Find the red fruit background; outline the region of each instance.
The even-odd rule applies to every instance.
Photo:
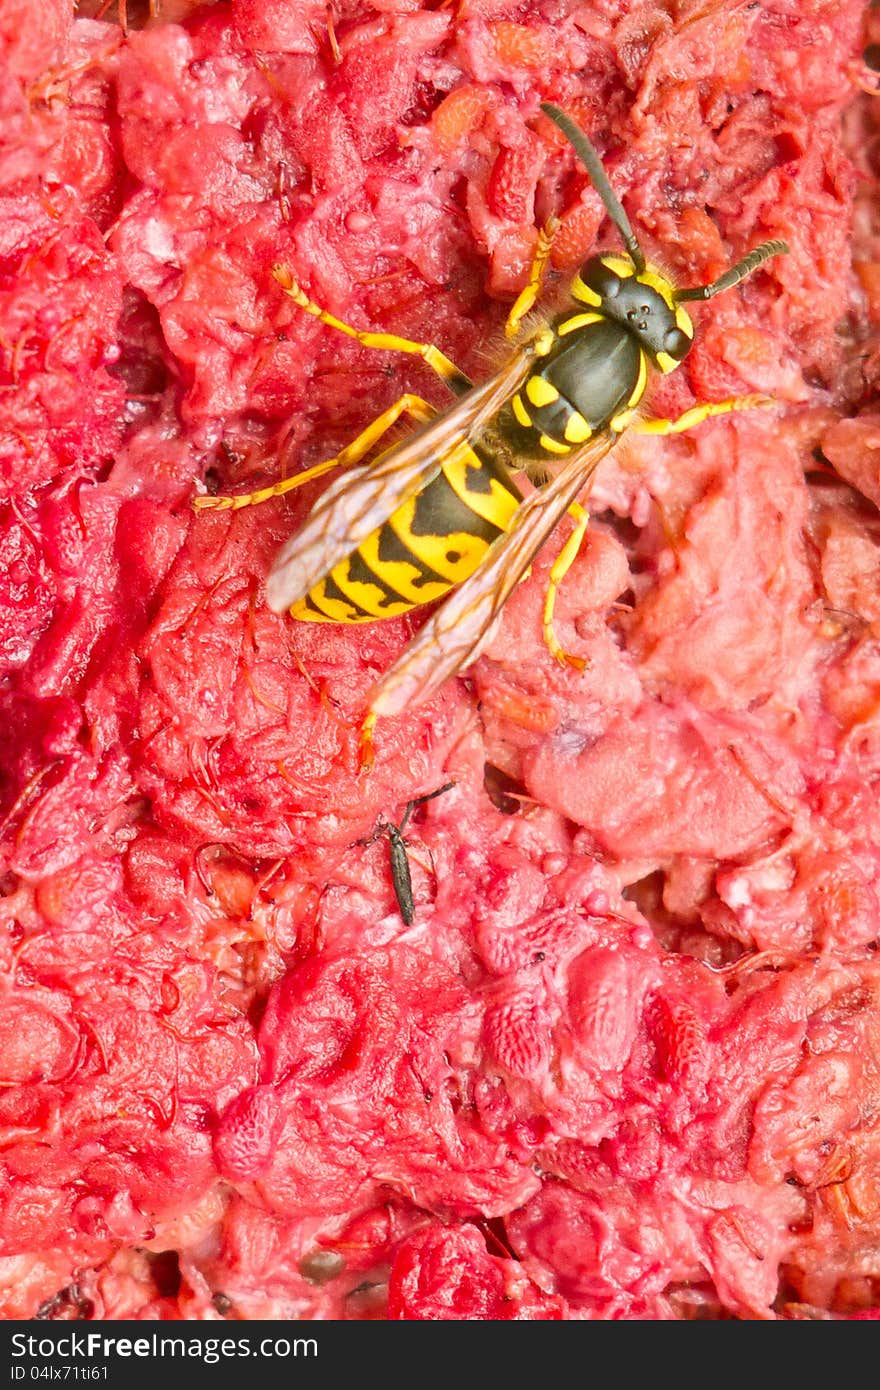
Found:
[[[876,214],[878,18],[856,0],[760,0],[756,5],[617,0],[232,0],[228,3],[7,0],[0,13],[0,913],[0,1309],[5,1318],[631,1319],[867,1317],[880,1303],[880,885],[880,525],[880,228]],[[772,394],[776,407],[709,422],[678,438],[627,438],[599,470],[589,539],[558,596],[558,635],[587,671],[557,667],[540,637],[547,570],[570,524],[562,525],[510,602],[489,653],[432,702],[379,722],[374,771],[360,774],[356,741],[367,692],[421,621],[419,614],[358,629],[295,623],[266,609],[261,587],[272,558],[324,485],[238,513],[194,513],[194,496],[260,487],[330,456],[407,388],[443,404],[442,386],[409,357],[366,350],[298,311],[270,275],[284,261],[314,298],[345,320],[435,342],[477,379],[491,371],[507,307],[524,282],[540,224],[559,217],[550,277],[561,286],[592,250],[618,245],[586,176],[539,104],[556,101],[591,133],[646,252],[682,284],[706,283],[763,238],[784,237],[792,252],[695,312],[696,348],[650,402],[658,414],[739,392]],[[415,811],[406,831],[417,912],[409,929],[398,914],[381,820],[399,822],[407,801],[451,781],[454,787]]]

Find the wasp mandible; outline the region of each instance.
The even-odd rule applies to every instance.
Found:
[[[550,571],[543,616],[545,642],[558,661],[583,667],[582,660],[565,652],[553,632],[556,589],[578,553],[589,519],[582,502],[596,468],[625,430],[667,435],[691,429],[710,417],[772,403],[768,396],[747,395],[695,406],[676,419],[643,418],[637,412],[651,373],[675,371],[692,346],[695,328],[683,304],[729,290],[770,258],[789,251],[783,240],[764,241],[709,285],[681,289],[647,260],[590,140],[560,108],[547,102],[541,108],[570,142],[624,243],[625,253],[592,255],[567,288],[570,303],[553,317],[523,329],[523,321],[539,300],[554,229],[552,221],[541,233],[526,285],[509,312],[505,331],[514,344],[508,358],[488,380],[476,385],[434,345],[353,327],[311,301],[284,265],[273,268],[276,281],[303,311],[370,348],[417,354],[458,398],[442,412],[410,392],[383,411],[338,455],[266,489],[237,496],[197,498],[198,508],[237,509],[281,495],[335,468],[352,468],[330,486],[276,557],[265,585],[270,608],[308,622],[362,623],[383,619],[446,598],[370,692],[361,738],[362,764],[369,767],[376,719],[433,696],[448,678],[470,665],[489,642],[506,599],[528,572],[533,558],[566,512],[575,524]],[[388,431],[404,416],[417,426],[408,437],[365,461]],[[535,489],[524,497],[515,475],[523,473]]]

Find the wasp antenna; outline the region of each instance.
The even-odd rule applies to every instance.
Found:
[[[552,103],[541,103],[541,109],[565,135],[584,167],[609,216],[619,231],[639,275],[647,268],[645,258],[626,214],[611,186],[596,150],[586,135],[566,113]]]
[[[700,300],[707,300],[732,287],[748,276],[766,260],[777,255],[788,254],[790,249],[786,242],[779,240],[769,240],[761,244],[741,259],[716,281],[706,286],[675,290],[674,297],[677,302]]]

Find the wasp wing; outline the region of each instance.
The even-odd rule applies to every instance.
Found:
[[[266,583],[267,602],[274,611],[282,612],[304,597],[316,581],[332,570],[393,514],[405,499],[424,488],[439,471],[442,463],[492,418],[526,378],[535,351],[528,342],[520,347],[494,375],[470,390],[454,404],[402,442],[382,452],[373,462],[339,478],[321,495],[302,527],[285,543],[274,562]]]
[[[506,600],[527,571],[535,555],[570,506],[583,492],[597,467],[617,441],[617,436],[606,433],[593,438],[566,462],[554,479],[530,495],[517,510],[509,530],[494,542],[483,562],[440,606],[371,691],[370,709],[378,715],[398,713],[405,707],[430,698],[452,676],[472,663],[491,638]]]

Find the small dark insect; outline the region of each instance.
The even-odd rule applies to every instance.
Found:
[[[431,792],[411,800],[406,805],[399,824],[382,820],[368,838],[358,843],[369,845],[382,835],[387,835],[389,846],[389,858],[393,885],[401,918],[408,927],[414,920],[415,909],[406,843],[403,833],[415,810],[423,804],[450,790],[455,784],[451,781]]]

